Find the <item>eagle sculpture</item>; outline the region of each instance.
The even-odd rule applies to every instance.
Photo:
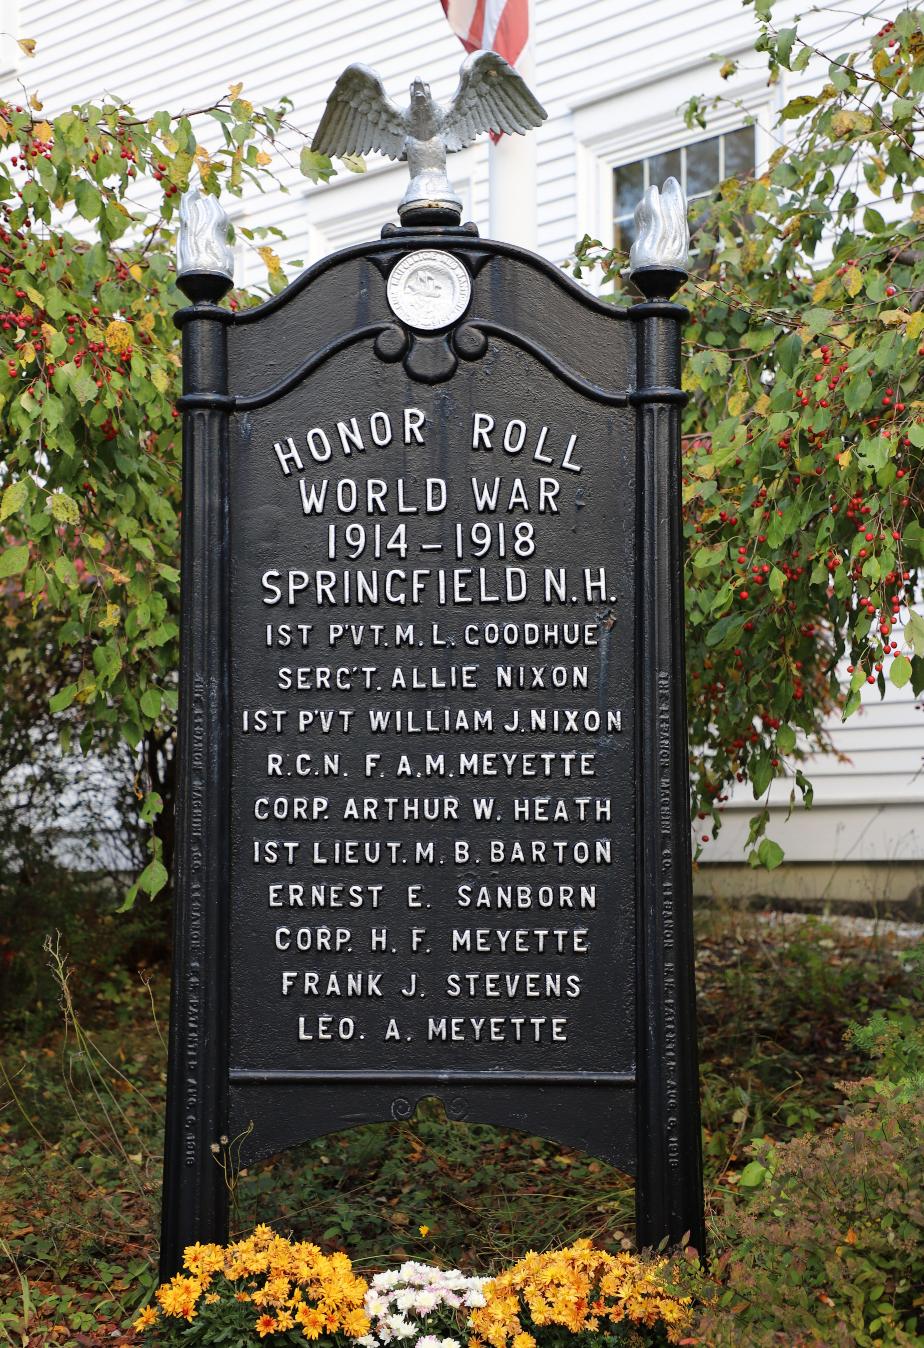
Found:
[[[340,75],[328,100],[311,148],[329,156],[362,155],[376,150],[391,159],[407,160],[412,180],[399,207],[400,217],[421,223],[461,217],[461,204],[446,174],[446,155],[472,144],[482,132],[522,134],[540,125],[547,115],[520,75],[496,52],[484,50],[471,54],[462,65],[459,84],[450,105],[444,109],[433,98],[428,84],[416,77],[410,85],[410,106],[402,110],[388,98],[379,74],[363,64],[352,64]]]

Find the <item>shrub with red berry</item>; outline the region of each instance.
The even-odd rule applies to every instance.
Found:
[[[177,207],[195,166],[206,192],[240,194],[245,182],[271,176],[271,154],[290,104],[255,110],[235,85],[227,96],[189,116],[160,112],[141,120],[129,106],[109,100],[79,105],[52,118],[34,96],[18,104],[0,101],[0,487],[0,587],[11,597],[0,632],[2,665],[23,672],[15,687],[32,688],[44,680],[66,744],[76,734],[84,751],[120,741],[155,746],[138,761],[156,765],[172,734],[176,708],[180,447],[175,407],[180,360],[172,313],[185,301],[174,286],[173,263]],[[152,838],[152,855],[139,883],[153,895],[167,880],[159,841]],[[274,251],[257,247],[267,266],[267,290],[276,291],[286,282]],[[330,162],[303,148],[301,170],[316,180],[330,175]],[[151,822],[162,806],[161,793],[149,788],[141,816]],[[256,297],[238,294],[231,303],[251,303]],[[143,785],[157,786],[151,766]]]
[[[751,823],[752,860],[771,867],[783,859],[780,847],[766,836],[766,794],[774,778],[788,770],[808,801],[812,791],[799,766],[805,748],[824,746],[824,720],[833,709],[854,713],[865,685],[924,688],[924,612],[914,607],[924,550],[921,510],[924,483],[924,202],[920,142],[924,119],[924,36],[921,11],[903,10],[859,52],[826,54],[801,39],[796,28],[775,28],[767,0],[758,5],[758,51],[766,53],[774,80],[782,68],[828,75],[783,106],[776,135],[780,146],[760,174],[723,182],[711,199],[693,206],[694,267],[680,298],[689,308],[683,486],[686,537],[689,695],[694,807],[704,841],[717,828],[730,783],[749,781],[760,806]],[[616,302],[629,302],[621,287],[626,258],[586,238],[577,251],[576,272],[599,265],[617,286]],[[711,105],[693,99],[687,110],[689,124],[708,128]]]

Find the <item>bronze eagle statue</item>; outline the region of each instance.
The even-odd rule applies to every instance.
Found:
[[[379,73],[359,63],[350,65],[338,79],[330,95],[311,146],[313,150],[331,156],[361,155],[376,151],[392,159],[407,160],[412,179],[398,210],[403,221],[410,214],[418,223],[461,215],[461,202],[455,194],[446,172],[446,154],[472,144],[482,132],[522,134],[540,125],[547,115],[520,75],[498,53],[484,49],[471,54],[462,65],[458,86],[449,107],[441,107],[432,97],[429,85],[417,77],[410,83],[410,105],[403,110],[388,98]]]

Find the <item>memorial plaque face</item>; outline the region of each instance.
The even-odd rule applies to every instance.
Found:
[[[560,287],[523,269],[513,294],[529,325],[546,334],[541,357],[499,337],[437,384],[414,377],[412,361],[383,360],[368,338],[345,347],[266,405],[233,418],[230,450],[231,960],[230,1057],[238,1126],[254,1125],[252,1149],[261,1152],[313,1129],[293,1090],[347,1088],[350,1118],[407,1113],[420,1095],[442,1093],[456,1113],[486,1113],[494,1118],[524,1106],[514,1087],[567,1085],[579,1094],[601,1076],[624,1111],[635,1063],[634,653],[635,427],[629,408],[606,404],[560,377],[588,334],[553,355],[547,347],[552,305],[563,306]],[[612,388],[625,384],[627,342],[614,315],[594,363]],[[491,301],[491,264],[473,276],[475,314]],[[606,1109],[607,1152],[631,1160],[630,1128],[618,1140]],[[374,309],[388,318],[384,279],[366,264],[363,279],[385,301]],[[592,1123],[572,1114],[566,1098],[567,1135],[585,1139]],[[257,1125],[261,1096],[273,1101],[262,1131]],[[446,257],[454,270],[471,267],[464,254]],[[393,275],[417,274],[396,257]]]

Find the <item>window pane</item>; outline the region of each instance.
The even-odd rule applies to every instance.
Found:
[[[635,206],[644,193],[644,161],[640,160],[614,169],[614,217],[632,216]]]
[[[614,249],[628,253],[636,237],[635,221],[631,218],[616,222],[614,230]]]
[[[712,191],[719,180],[719,137],[716,137],[688,146],[686,150],[686,196],[691,197]]]
[[[752,172],[755,166],[755,135],[753,127],[747,127],[724,135],[724,177],[743,177]]]
[[[649,162],[649,181],[661,188],[666,178],[672,176],[679,180],[681,179],[681,154],[679,149],[650,157]]]

